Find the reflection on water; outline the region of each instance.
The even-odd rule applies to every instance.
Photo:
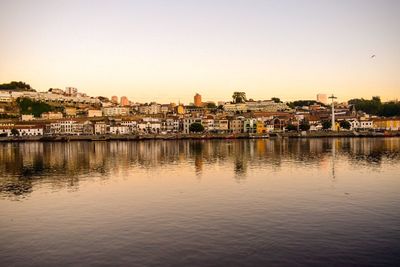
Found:
[[[82,142],[60,143],[12,143],[0,144],[0,194],[7,197],[24,196],[32,192],[34,186],[44,180],[51,183],[55,187],[79,187],[79,179],[91,177],[95,174],[107,178],[123,169],[138,167],[150,169],[156,171],[162,169],[164,165],[187,163],[193,164],[193,172],[201,178],[202,170],[206,166],[223,162],[231,166],[235,174],[234,178],[238,181],[245,178],[249,167],[269,166],[276,170],[282,167],[288,161],[301,165],[322,165],[330,162],[332,171],[330,176],[335,177],[335,166],[336,154],[346,158],[352,164],[378,168],[383,159],[399,161],[400,140],[395,138],[379,139],[368,139],[344,138],[342,139],[312,139],[290,140],[256,140],[208,141],[157,141],[135,142]]]
[[[400,138],[340,138],[332,139],[220,140],[198,141],[148,141],[138,142],[0,143],[0,252],[1,266],[15,266],[210,266],[395,266],[400,262],[400,175]]]

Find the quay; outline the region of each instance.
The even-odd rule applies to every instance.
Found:
[[[328,138],[351,137],[359,138],[372,137],[400,137],[400,131],[374,132],[339,131],[341,132],[321,131],[315,132],[309,131],[311,132],[286,132],[262,134],[250,134],[246,133],[236,134],[184,134],[180,133],[172,134],[151,134],[139,135],[135,134],[119,135],[114,135],[110,134],[104,135],[64,135],[46,136],[48,135],[40,136],[18,136],[0,137],[0,142],[28,142],[32,141],[41,142],[59,142],[82,141],[127,141],[162,140],[199,140],[222,139],[265,139],[269,138],[273,139],[278,138]]]

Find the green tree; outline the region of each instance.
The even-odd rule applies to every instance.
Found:
[[[297,126],[293,125],[294,124],[290,124],[286,126],[286,130],[289,131],[297,131]]]
[[[327,120],[326,120],[322,122],[322,125],[323,129],[328,130],[326,129],[330,129],[332,124],[331,121]]]
[[[36,90],[32,89],[30,85],[21,81],[17,82],[18,81],[13,81],[9,83],[0,84],[0,90],[17,91],[34,91]]]
[[[206,108],[211,109],[216,109],[217,108],[216,104],[212,102],[208,102],[207,104],[206,102]]]
[[[41,114],[45,112],[53,111],[54,109],[53,107],[46,103],[39,101],[35,101],[31,99],[27,98],[18,98],[17,101],[21,114],[32,114],[36,117],[40,117]]]
[[[281,102],[280,98],[274,97],[273,97],[270,99],[276,103],[281,103]]]
[[[299,125],[299,129],[302,131],[308,131],[310,128],[310,124],[306,122],[304,122]]]
[[[189,126],[189,131],[192,132],[197,133],[205,131],[204,130],[204,126],[200,123],[195,123],[197,122],[193,123]]]
[[[340,128],[349,130],[351,127],[351,126],[350,122],[346,121],[347,120],[342,120],[341,122],[340,120],[339,126],[340,124]]]
[[[15,136],[19,136],[19,132],[16,128],[12,128],[11,131],[11,135]]]
[[[246,93],[244,92],[234,92],[232,96],[234,104],[235,103],[243,103],[247,101],[246,97]]]

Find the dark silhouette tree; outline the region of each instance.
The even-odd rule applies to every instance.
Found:
[[[200,123],[192,123],[189,127],[189,131],[192,132],[196,133],[203,132],[204,130],[204,126]]]

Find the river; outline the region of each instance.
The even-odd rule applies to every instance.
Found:
[[[36,142],[16,143],[0,143],[0,258],[2,266],[287,266],[396,266],[400,260],[400,138],[322,138],[314,139],[239,140],[129,141],[49,143]]]

